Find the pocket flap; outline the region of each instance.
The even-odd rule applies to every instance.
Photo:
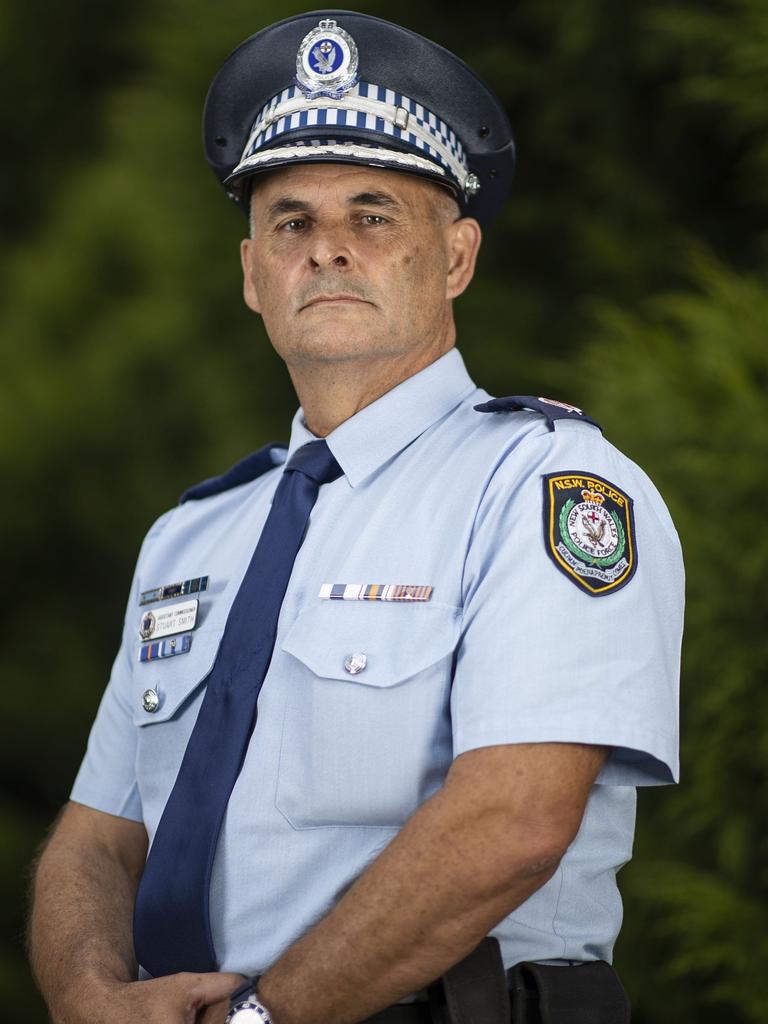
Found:
[[[138,661],[138,647],[135,653],[133,723],[138,726],[152,725],[169,720],[206,678],[209,674],[216,658],[220,637],[216,634],[193,634],[191,649],[186,653],[143,663]],[[144,694],[149,690],[153,690],[157,696],[157,708],[153,711],[147,711],[144,705]]]
[[[446,605],[366,602],[324,601],[301,612],[289,630],[282,644],[282,649],[303,663],[317,676],[378,687],[392,686],[408,679],[451,653],[457,643],[460,626],[460,610]],[[363,655],[364,667],[354,673],[345,668],[345,661],[353,655]]]

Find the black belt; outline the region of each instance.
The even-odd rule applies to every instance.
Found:
[[[555,1024],[587,1022],[591,1024],[628,1024],[630,1017],[629,1001],[617,975],[605,961],[599,961],[563,966],[524,962],[505,972],[502,964],[498,943],[495,939],[485,939],[467,958],[448,970],[428,991],[430,1001],[393,1005],[366,1019],[362,1024],[450,1024],[470,1020],[479,1024],[508,1024],[534,1024],[543,1020]]]
[[[442,977],[428,988],[428,1001],[394,1005],[368,1018],[363,1024],[457,1024],[461,1021],[471,1021],[475,1024],[508,1024],[510,1017],[510,1004],[507,979],[502,960],[498,940],[489,937],[483,940],[468,956],[445,972]]]

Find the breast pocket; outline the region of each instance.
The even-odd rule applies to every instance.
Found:
[[[219,631],[210,630],[199,634],[193,632],[191,649],[186,653],[145,663],[136,662],[133,677],[133,722],[137,730],[136,774],[143,806],[150,826],[155,808],[161,812],[171,790],[196,718],[205,688],[204,684],[214,664],[220,639]]]
[[[452,750],[449,708],[452,657],[459,633],[459,612],[455,608],[436,605],[328,601],[301,613],[282,642],[282,652],[294,658],[288,678],[275,805],[295,828],[334,826],[398,827],[440,785],[450,763]]]

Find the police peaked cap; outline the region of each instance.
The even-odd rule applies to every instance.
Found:
[[[510,125],[499,100],[463,61],[436,43],[398,25],[371,16],[343,10],[314,11],[280,21],[251,36],[230,55],[213,80],[206,100],[203,129],[206,158],[230,197],[245,210],[248,196],[246,181],[258,172],[305,162],[351,163],[401,170],[443,183],[455,194],[463,214],[487,223],[492,219],[511,188],[515,157]]]

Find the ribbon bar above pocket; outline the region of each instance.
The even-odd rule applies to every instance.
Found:
[[[322,599],[355,601],[414,602],[425,602],[430,600],[433,592],[433,587],[429,585],[389,584],[361,584],[323,583],[318,596]]]

